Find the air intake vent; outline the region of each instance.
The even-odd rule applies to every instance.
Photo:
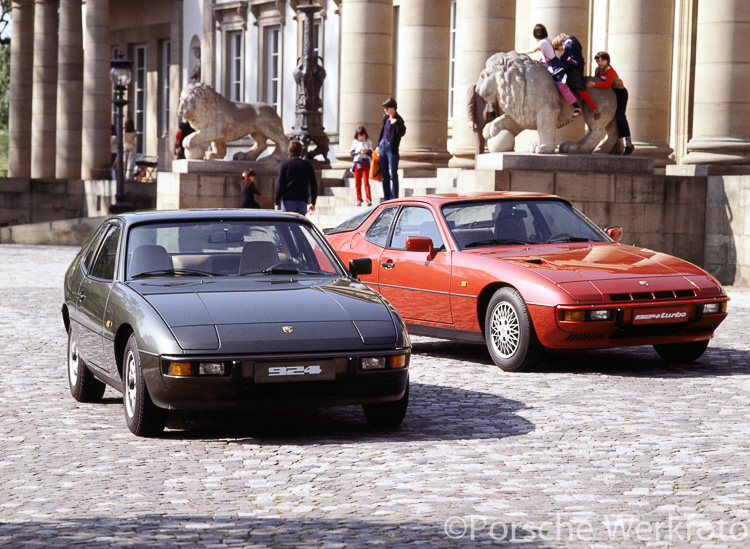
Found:
[[[567,341],[589,341],[594,340],[603,339],[607,337],[607,333],[581,333],[579,334],[571,334],[567,337]]]
[[[680,298],[691,298],[695,297],[695,291],[688,289],[686,290],[649,292],[621,293],[610,294],[609,297],[612,302],[621,302],[638,301],[642,302]]]

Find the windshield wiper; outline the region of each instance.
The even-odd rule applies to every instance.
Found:
[[[196,276],[218,276],[214,273],[197,270],[178,268],[180,269],[165,269],[149,271],[136,274],[131,277],[133,279],[144,277],[153,277],[167,275]]]
[[[492,245],[527,245],[531,243],[524,241],[509,239],[502,239],[492,238],[494,239],[489,239],[472,242],[466,245],[465,248],[469,248],[485,246]]]
[[[553,238],[545,242],[548,243],[560,243],[581,242],[588,242],[592,241],[588,238],[584,237],[564,236]]]

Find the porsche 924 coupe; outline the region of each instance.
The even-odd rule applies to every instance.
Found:
[[[702,356],[715,330],[725,318],[728,298],[722,286],[709,274],[689,262],[648,249],[620,244],[621,227],[601,229],[567,201],[557,196],[534,193],[493,192],[464,195],[450,194],[392,199],[324,232],[341,259],[372,258],[376,264],[374,271],[360,279],[382,294],[401,313],[411,334],[473,342],[486,343],[493,361],[504,370],[514,371],[535,362],[541,349],[588,349],[651,344],[666,361],[692,361]]]
[[[355,277],[372,271],[371,259],[354,259],[346,269],[318,230],[302,216],[280,212],[239,210],[186,211],[130,213],[110,217],[85,243],[65,275],[62,315],[68,338],[67,367],[70,391],[77,401],[90,402],[102,399],[106,384],[123,393],[126,423],[134,435],[155,437],[165,429],[169,410],[206,410],[360,404],[369,423],[392,428],[400,424],[407,409],[410,344],[403,320],[389,303]]]

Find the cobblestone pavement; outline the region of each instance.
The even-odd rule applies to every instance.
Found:
[[[744,547],[750,546],[750,290],[731,289],[730,315],[701,361],[688,366],[669,366],[651,348],[562,354],[530,373],[505,373],[493,366],[485,348],[415,337],[410,408],[403,426],[395,432],[371,430],[358,407],[338,408],[308,412],[202,415],[173,414],[163,439],[136,439],[126,428],[120,395],[108,388],[102,404],[79,404],[69,395],[65,367],[66,339],[60,315],[63,273],[76,251],[73,247],[0,246],[0,546],[185,547],[225,547],[464,546],[494,544],[527,547]]]

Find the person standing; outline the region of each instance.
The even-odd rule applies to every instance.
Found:
[[[390,96],[382,105],[384,109],[384,114],[378,141],[383,189],[383,201],[397,198],[399,189],[398,169],[400,140],[406,132],[406,127],[403,119],[397,112],[397,101]]]
[[[239,181],[242,194],[242,199],[241,208],[251,208],[260,209],[261,207],[259,203],[255,200],[255,196],[261,196],[261,192],[257,188],[255,184],[255,178],[256,174],[254,170],[251,168],[244,171]]]
[[[622,81],[610,64],[610,55],[605,51],[601,51],[596,54],[595,59],[598,66],[594,75],[600,79],[598,82],[587,82],[587,88],[591,88],[595,86],[601,88],[612,88],[615,93],[617,102],[616,111],[617,126],[619,137],[624,139],[624,155],[630,155],[634,151],[634,147],[632,143],[630,127],[626,115],[626,111],[628,100],[628,93]]]
[[[364,126],[358,126],[355,132],[354,139],[351,145],[350,153],[353,158],[352,171],[355,175],[356,197],[356,206],[362,206],[362,183],[364,183],[365,194],[367,202],[367,206],[371,206],[371,197],[369,181],[369,173],[372,154],[372,143]]]
[[[483,128],[490,122],[497,117],[500,109],[498,104],[489,102],[483,97],[476,92],[476,86],[472,85],[468,87],[467,104],[467,110],[468,126],[474,132],[476,143],[476,155],[484,153],[485,145],[485,140],[483,134]]]
[[[124,165],[126,177],[127,180],[132,180],[135,173],[135,153],[137,141],[137,134],[134,123],[132,119],[128,119],[124,126],[123,140],[124,158]]]
[[[292,139],[288,146],[288,159],[282,162],[279,168],[275,191],[274,204],[274,209],[295,212],[305,216],[308,212],[314,213],[318,190],[314,168],[310,162],[302,158],[304,149],[302,143],[296,139]]]

